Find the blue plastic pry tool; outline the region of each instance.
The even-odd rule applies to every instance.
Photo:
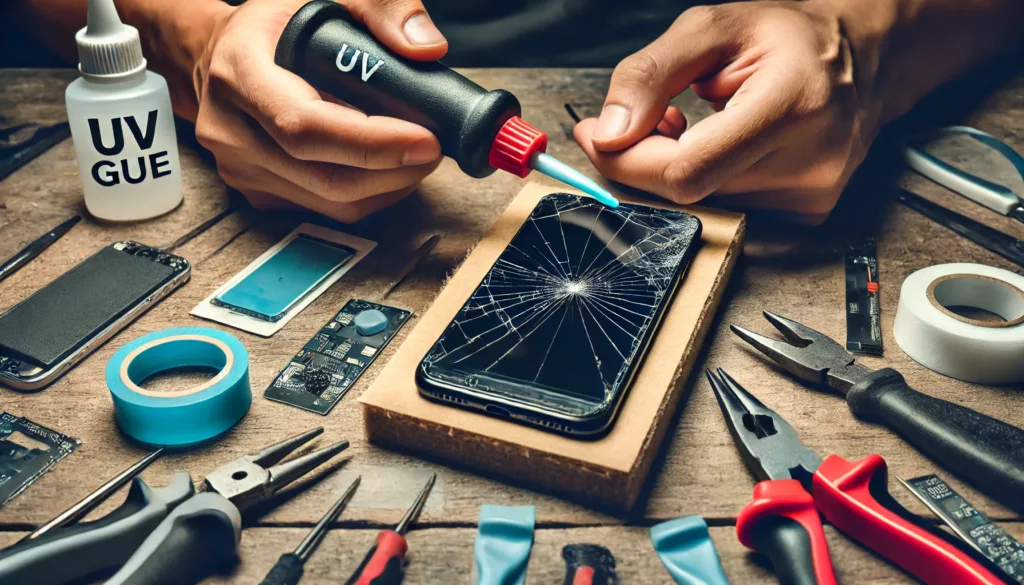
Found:
[[[680,585],[729,585],[713,543],[710,538],[707,524],[700,516],[692,515],[664,522],[650,528],[650,536],[656,552],[675,582]]]
[[[480,514],[477,537],[475,543],[474,552],[476,577],[475,585],[524,585],[530,553],[532,547],[536,513],[534,506],[514,506],[482,505]]]
[[[603,204],[613,208],[618,207],[619,201],[609,192],[588,177],[557,159],[545,153],[538,153],[533,158],[530,165],[533,169],[557,180],[577,188],[590,195]]]

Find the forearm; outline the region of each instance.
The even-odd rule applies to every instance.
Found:
[[[233,8],[217,0],[115,0],[122,21],[139,29],[148,68],[164,76],[168,82],[176,114],[194,121],[198,107],[193,74],[210,38]],[[70,62],[78,62],[74,38],[76,32],[86,24],[86,0],[26,0],[20,8],[26,23],[54,50]]]
[[[1015,0],[816,0],[838,11],[843,32],[850,43],[854,58],[857,84],[863,100],[875,103],[877,122],[882,125],[905,113],[925,95],[983,61],[1020,50],[1024,46],[1019,28],[1024,19],[1024,1]]]

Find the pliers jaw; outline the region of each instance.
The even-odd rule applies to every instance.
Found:
[[[854,364],[855,358],[841,345],[831,338],[798,322],[768,311],[763,311],[765,318],[785,337],[786,341],[766,337],[742,327],[730,325],[731,330],[745,341],[777,363],[781,367],[801,380],[819,385],[826,385],[844,393],[861,377],[870,370]]]
[[[322,433],[323,427],[317,427],[265,448],[254,455],[246,455],[217,468],[207,475],[199,491],[213,491],[228,499],[241,511],[268,498],[282,488],[326,462],[349,446],[349,441],[343,441],[280,464],[284,458]]]
[[[822,461],[816,454],[801,443],[798,434],[786,420],[758,400],[723,370],[719,368],[715,373],[706,369],[706,374],[720,406],[731,434],[746,464],[760,481],[786,479],[796,479],[807,483]]]

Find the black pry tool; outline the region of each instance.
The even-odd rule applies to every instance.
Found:
[[[334,521],[341,513],[353,495],[361,480],[359,475],[350,485],[344,493],[319,521],[293,552],[283,554],[275,565],[259,585],[296,585],[300,580],[303,574],[303,566],[326,534],[330,523]]]
[[[947,209],[917,195],[904,190],[899,190],[896,197],[903,204],[939,224],[1020,266],[1024,267],[1024,241],[1013,237],[960,214]]]
[[[781,332],[787,341],[772,339],[731,324],[732,331],[799,379],[833,389],[844,395],[855,418],[882,423],[905,439],[910,444],[982,491],[1019,513],[1024,511],[1024,438],[1024,430],[964,407],[919,392],[908,385],[900,373],[890,367],[875,371],[855,362],[855,358],[834,340],[815,330],[785,317],[764,310],[764,317]]]
[[[78,215],[66,220],[30,243],[0,266],[0,282],[11,275],[36,257],[64,235],[82,219]]]

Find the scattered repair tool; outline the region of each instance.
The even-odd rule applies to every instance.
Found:
[[[2,281],[35,258],[64,235],[81,220],[81,216],[76,215],[58,225],[32,242],[6,261],[0,267],[0,281]]]
[[[287,25],[277,45],[275,63],[302,77],[314,86],[369,114],[396,117],[424,126],[438,137],[443,154],[454,159],[465,173],[475,178],[487,177],[498,168],[523,178],[534,170],[584,191],[606,205],[616,207],[619,203],[610,193],[588,177],[546,153],[547,135],[520,118],[521,107],[516,97],[504,90],[488,91],[439,62],[420,62],[402,58],[383,46],[338,3],[328,0],[313,0],[298,10]]]
[[[656,524],[650,528],[650,538],[655,551],[674,581],[679,585],[729,585],[729,581],[724,573],[719,556],[711,539],[706,521],[700,515],[691,515]]]
[[[594,544],[572,544],[562,547],[562,557],[566,564],[566,573],[562,585],[618,585],[618,580],[615,571],[616,561],[610,550],[606,547]]]
[[[355,572],[346,583],[346,585],[399,585],[403,579],[405,558],[408,548],[404,535],[411,524],[418,517],[424,506],[436,479],[436,474],[432,474],[412,505],[393,530],[383,530],[378,534],[376,543],[368,552]]]
[[[89,512],[128,482],[137,476],[165,452],[164,448],[160,448],[146,455],[78,502],[22,539],[23,541],[34,540],[53,530],[76,522],[86,516]]]
[[[907,145],[902,148],[903,159],[908,166],[930,180],[976,203],[1000,214],[1024,223],[1024,199],[1007,186],[992,182],[952,166],[924,150],[913,145]],[[1016,170],[1020,177],[1024,180],[1024,158],[1010,146],[991,135],[978,129],[965,126],[950,126],[937,129],[924,139],[957,136],[966,136],[1004,156]]]
[[[341,513],[353,495],[361,480],[361,476],[357,476],[344,493],[320,520],[292,553],[284,553],[265,578],[261,581],[260,585],[296,585],[302,577],[304,565],[326,534],[329,526]]]
[[[877,553],[929,585],[1002,585],[1004,581],[981,556],[938,529],[909,521],[910,513],[896,502],[887,489],[887,464],[879,455],[869,455],[854,463],[832,454],[824,460],[801,443],[797,433],[786,420],[764,405],[722,370],[706,372],[734,440],[746,464],[760,481],[753,489],[753,501],[746,505],[737,517],[737,537],[742,544],[769,557],[782,585],[837,585],[819,512],[845,535]]]
[[[323,432],[321,426],[269,446],[255,454],[243,456],[210,472],[197,490],[187,472],[177,472],[166,487],[151,488],[139,476],[134,479],[125,502],[121,506],[102,518],[56,529],[34,540],[20,542],[0,552],[0,583],[32,583],[36,585],[58,585],[83,579],[98,572],[121,567],[105,585],[120,585],[158,583],[162,585],[193,585],[235,561],[241,528],[241,513],[253,505],[265,501],[282,488],[317,468],[348,447],[346,440],[281,463],[290,454]]]
[[[997,230],[953,211],[947,209],[913,193],[903,190],[897,190],[896,199],[901,203],[928,218],[992,252],[997,254],[1024,268],[1024,241]]]
[[[735,325],[731,326],[732,331],[799,379],[835,390],[844,395],[855,418],[883,423],[920,451],[990,496],[1019,513],[1024,511],[1024,430],[964,407],[919,392],[910,387],[900,373],[890,368],[872,370],[855,362],[855,358],[834,340],[807,326],[765,310],[764,315],[784,336],[788,342],[769,338]]]

